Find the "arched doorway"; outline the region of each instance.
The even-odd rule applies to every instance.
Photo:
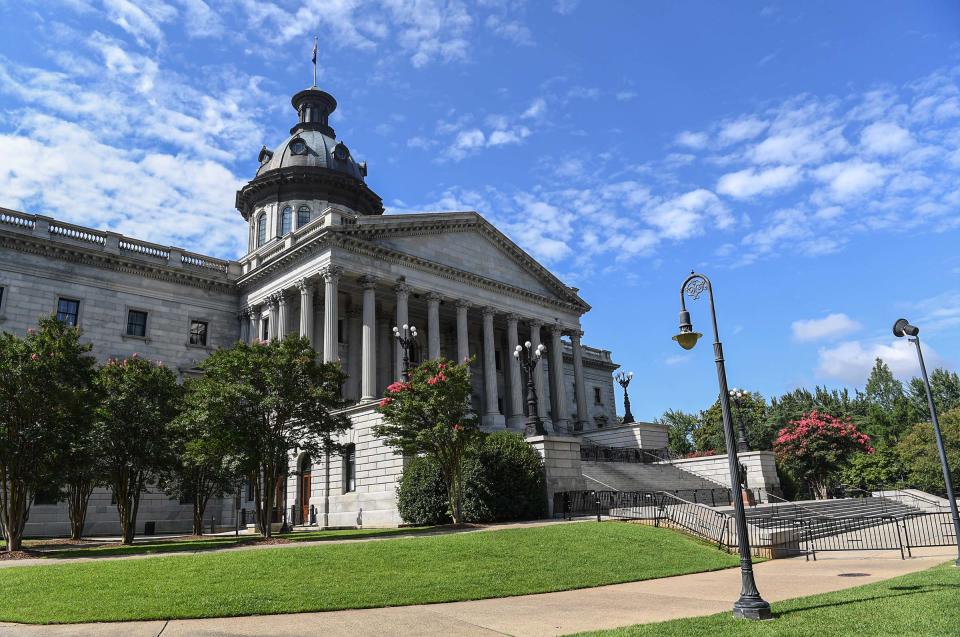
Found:
[[[308,524],[311,522],[310,517],[310,498],[312,487],[312,460],[309,454],[305,454],[301,459],[299,470],[300,477],[298,498],[300,503],[300,509],[299,524]]]

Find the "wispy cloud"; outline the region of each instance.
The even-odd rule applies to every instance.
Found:
[[[860,330],[861,325],[843,313],[833,313],[819,319],[810,319],[794,321],[791,326],[793,337],[796,341],[805,342],[815,341],[832,338]]]

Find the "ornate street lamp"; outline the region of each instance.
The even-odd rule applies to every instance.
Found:
[[[394,335],[403,351],[403,375],[406,382],[410,382],[410,351],[417,347],[417,329],[413,326],[409,326],[405,324],[399,328],[395,325],[392,329]]]
[[[739,465],[730,410],[730,396],[727,384],[724,360],[717,324],[712,286],[708,278],[703,274],[692,273],[684,281],[680,289],[681,304],[679,333],[673,337],[686,351],[694,347],[702,334],[693,331],[689,313],[686,309],[684,296],[688,295],[696,301],[704,291],[708,292],[714,337],[714,350],[728,461],[729,477],[734,508],[741,569],[741,594],[733,606],[734,617],[756,620],[768,619],[772,617],[769,603],[763,599],[757,589],[752,567],[751,553],[739,474]]]
[[[615,377],[616,381],[621,385],[624,393],[624,408],[625,410],[623,422],[625,424],[634,423],[634,418],[631,412],[630,403],[627,389],[633,377],[633,372],[625,373],[620,371]]]
[[[735,388],[729,392],[737,412],[738,437],[737,442],[737,451],[740,453],[745,453],[750,451],[749,445],[747,440],[744,420],[742,410],[742,405],[741,401],[748,396],[748,393],[739,388]]]
[[[898,337],[909,336],[908,340],[915,343],[922,376],[924,383],[943,474],[944,478],[947,498],[950,506],[955,537],[958,541],[958,557],[955,561],[955,566],[960,566],[960,518],[953,489],[951,473],[943,442],[936,409],[921,349],[919,337],[919,328],[910,324],[906,319],[901,318],[897,320],[893,328],[894,335]]]
[[[532,348],[531,341],[526,341],[523,346],[517,345],[512,355],[519,361],[520,366],[527,376],[527,400],[528,414],[525,436],[547,435],[538,413],[538,400],[534,380],[534,373],[546,349],[543,344],[539,344],[536,348]]]

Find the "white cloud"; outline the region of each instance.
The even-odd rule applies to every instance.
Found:
[[[547,105],[545,99],[541,98],[536,98],[520,117],[527,119],[540,117],[545,111]]]
[[[519,143],[531,134],[531,130],[522,126],[511,129],[505,129],[495,130],[490,133],[487,142],[487,146],[496,146]]]
[[[704,148],[707,144],[709,140],[708,136],[704,133],[700,132],[682,131],[676,136],[675,141],[678,145],[686,146],[690,148],[699,149]]]
[[[860,329],[860,324],[843,313],[834,313],[820,319],[811,319],[794,321],[791,326],[794,339],[801,342],[807,342],[821,340],[851,333]]]
[[[876,122],[865,127],[861,134],[861,144],[868,153],[879,155],[897,154],[909,149],[913,144],[910,132],[896,124],[891,122]]]
[[[832,348],[824,348],[820,350],[817,372],[821,377],[839,380],[853,386],[864,385],[877,358],[882,359],[897,378],[907,379],[919,373],[919,367],[914,344],[904,339],[898,339],[890,342],[864,343],[860,341],[843,342]],[[929,368],[943,367],[943,359],[927,345],[923,344],[925,362]]]
[[[163,33],[161,25],[174,19],[177,14],[176,8],[160,0],[148,0],[144,2],[137,2],[133,0],[104,0],[104,5],[109,20],[134,37],[141,46],[147,46],[148,42],[158,43],[163,40]]]
[[[777,166],[764,170],[757,171],[753,168],[747,168],[736,172],[723,175],[719,180],[716,187],[718,193],[741,199],[748,198],[761,194],[769,194],[789,188],[797,184],[801,178],[801,170],[795,166]]]
[[[697,189],[665,201],[643,213],[646,221],[658,230],[663,237],[678,240],[687,239],[701,234],[706,230],[705,223],[707,217],[712,218],[716,227],[725,228],[734,222],[726,207],[713,192],[703,189]]]
[[[740,119],[725,123],[721,127],[718,136],[721,143],[726,144],[736,143],[756,138],[767,129],[768,123],[760,119],[748,116]]]
[[[486,26],[496,35],[517,45],[524,46],[532,46],[534,42],[532,34],[529,28],[517,21],[508,20],[496,15],[489,15],[486,21]]]
[[[871,162],[864,162],[858,159],[853,159],[842,162],[837,162],[825,165],[814,171],[814,176],[826,183],[829,194],[836,200],[847,200],[864,195],[882,186],[889,171],[879,164]]]
[[[676,355],[672,355],[668,356],[664,359],[664,364],[668,366],[676,366],[681,365],[686,363],[690,360],[691,356],[688,354],[680,354]]]

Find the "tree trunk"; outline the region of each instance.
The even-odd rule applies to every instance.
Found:
[[[124,467],[115,473],[113,489],[121,528],[122,544],[127,545],[132,545],[135,537],[138,508],[144,479],[141,472]]]
[[[0,470],[0,523],[6,543],[6,552],[21,551],[23,533],[29,513],[31,493],[23,481],[10,478],[8,467],[4,466]]]
[[[193,529],[194,535],[203,535],[203,521],[207,504],[209,500],[209,495],[207,490],[198,487],[194,495],[193,516]]]
[[[273,465],[265,465],[263,468],[262,479],[259,485],[263,492],[260,502],[261,509],[258,513],[258,522],[261,526],[260,530],[261,534],[264,538],[268,538],[272,537],[272,516],[274,505],[274,498],[276,487],[275,471]]]
[[[68,483],[67,488],[68,511],[72,540],[80,540],[83,534],[89,501],[93,488],[93,481],[87,476],[76,478]]]

